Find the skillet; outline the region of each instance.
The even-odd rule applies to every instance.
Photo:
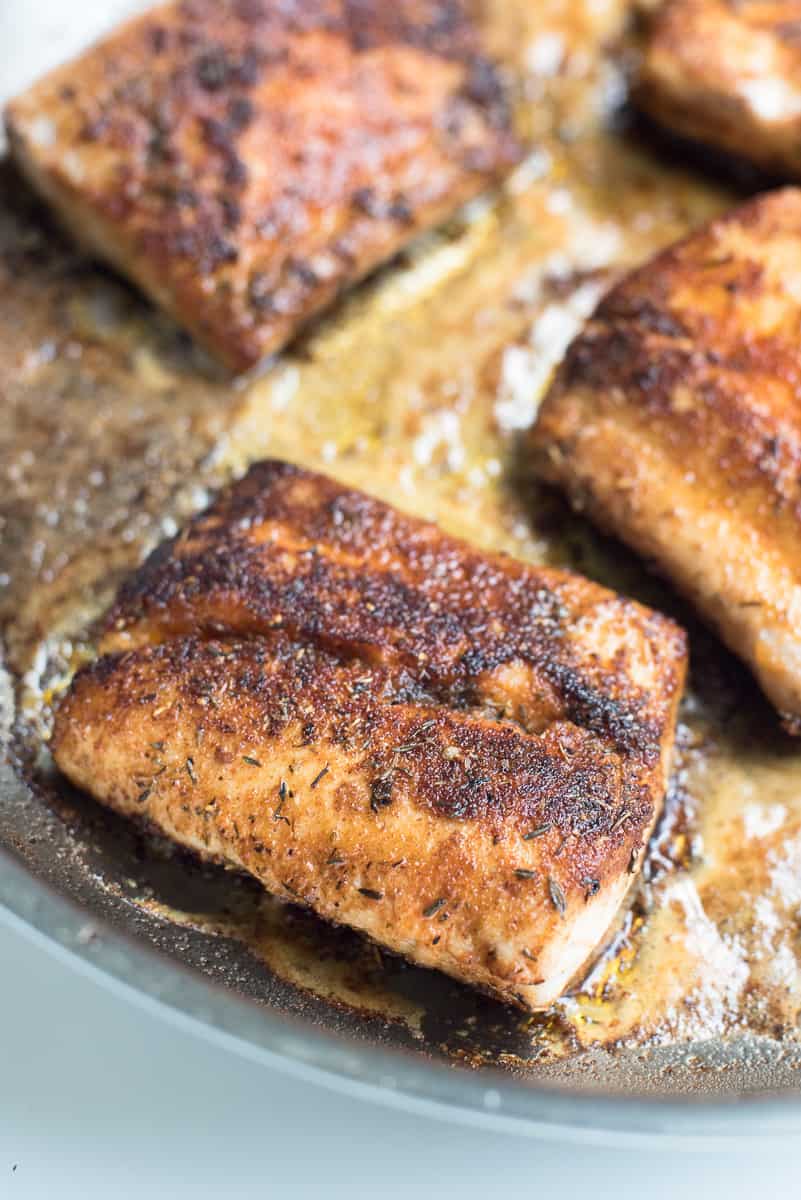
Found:
[[[619,45],[625,22],[622,2],[600,17],[564,1],[541,6],[497,0],[483,9],[489,37],[518,80],[521,120],[535,150],[500,193],[475,203],[352,296],[279,361],[234,384],[121,284],[82,257],[53,227],[6,163],[0,173],[0,354],[7,418],[0,448],[9,481],[3,505],[0,615],[6,632],[1,725],[8,753],[0,778],[0,899],[9,913],[123,990],[256,1058],[311,1073],[330,1084],[522,1132],[618,1141],[669,1138],[688,1145],[784,1135],[801,1127],[795,1013],[751,972],[759,1004],[724,996],[702,980],[693,1019],[630,1021],[623,1037],[610,1034],[626,991],[646,978],[652,927],[677,906],[668,889],[704,878],[703,849],[722,866],[703,886],[732,907],[748,904],[748,888],[727,875],[732,861],[749,862],[729,827],[747,802],[745,783],[760,779],[766,805],[785,809],[776,852],[795,844],[793,793],[801,766],[745,675],[668,592],[620,548],[600,539],[530,480],[517,441],[559,350],[615,274],[729,202],[733,191],[645,144],[625,124]],[[83,646],[88,621],[146,549],[204,502],[208,490],[269,452],[327,470],[482,543],[577,567],[690,622],[694,666],[673,785],[642,893],[585,995],[534,1022],[431,972],[411,968],[296,910],[269,902],[246,880],[177,854],[70,790],[53,774],[44,748],[48,705]],[[32,59],[9,54],[0,91],[9,94],[137,4],[76,13],[14,5],[6,43],[36,48]],[[42,38],[58,11],[60,37]],[[760,949],[736,943],[748,965]],[[739,964],[722,959],[717,976]]]

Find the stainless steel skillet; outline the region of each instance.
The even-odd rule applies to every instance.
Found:
[[[639,1048],[578,1056],[560,1064],[531,1064],[531,1038],[516,1015],[432,974],[385,962],[380,968],[390,979],[394,1008],[388,1012],[373,1001],[343,1005],[286,980],[236,940],[169,921],[171,908],[200,913],[210,926],[254,901],[248,884],[168,854],[87,801],[55,785],[32,788],[20,776],[19,745],[0,775],[0,901],[11,915],[100,974],[116,988],[160,1004],[163,1012],[257,1059],[307,1073],[332,1086],[365,1090],[389,1102],[430,1108],[459,1119],[541,1135],[565,1134],[591,1141],[671,1140],[687,1145],[785,1137],[801,1128],[797,1078],[801,1055],[797,1047],[749,1037],[649,1050]],[[65,15],[58,3],[27,6],[11,3],[0,17],[2,91],[7,94],[79,45],[115,16],[108,4]],[[345,934],[331,946],[308,919],[296,916],[292,933],[304,944],[358,974],[363,949]],[[587,270],[597,270],[596,248],[586,246]],[[12,722],[10,687],[5,687],[6,726]],[[119,13],[134,6],[120,2]]]

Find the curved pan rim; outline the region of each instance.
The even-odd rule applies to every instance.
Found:
[[[503,1132],[589,1144],[623,1146],[656,1146],[705,1150],[775,1144],[801,1132],[801,1094],[681,1100],[585,1093],[522,1083],[499,1071],[443,1066],[406,1050],[381,1048],[312,1027],[305,1022],[257,1004],[214,983],[168,955],[92,916],[92,937],[86,937],[88,915],[81,907],[32,874],[5,849],[0,848],[0,918],[48,949],[57,958],[110,989],[118,998],[135,1003],[191,1032],[257,1062],[332,1089],[410,1111]]]

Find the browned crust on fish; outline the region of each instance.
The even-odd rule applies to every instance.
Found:
[[[801,325],[801,190],[787,189],[763,195],[699,230],[624,279],[603,300],[583,332],[575,340],[541,409],[530,443],[541,475],[565,488],[579,506],[658,565],[691,598],[732,649],[750,664],[763,688],[792,728],[801,716],[801,554],[801,375],[798,348]]]
[[[640,106],[670,130],[748,159],[767,170],[797,177],[801,174],[801,10],[795,0],[751,0],[745,4],[734,0],[668,0],[659,7],[648,32],[635,96]]]
[[[295,331],[347,287],[506,171],[519,158],[500,79],[461,0],[288,0],[179,0],[134,19],[75,61],[54,71],[8,106],[6,118],[12,151],[25,172],[78,237],[136,283],[226,365],[239,371],[280,348]]]
[[[670,620],[568,572],[525,564],[503,555],[483,553],[427,523],[326,477],[283,462],[262,461],[176,537],[162,544],[124,587],[105,621],[101,648],[105,653],[193,632],[249,634],[281,629],[289,636],[403,671],[443,703],[493,703],[531,728],[542,729],[553,719],[569,719],[654,762],[659,755],[676,679],[663,691],[663,684],[685,653],[683,635]]]
[[[577,577],[479,553],[439,530],[324,477],[279,462],[260,464],[150,559],[124,590],[105,623],[100,660],[79,673],[58,712],[53,743],[56,761],[75,782],[120,811],[146,818],[174,839],[251,871],[269,889],[365,932],[392,949],[533,1009],[545,1006],[564,990],[603,938],[636,872],[661,803],[686,659],[684,635],[667,619]]]

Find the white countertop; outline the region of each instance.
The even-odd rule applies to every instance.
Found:
[[[476,1200],[490,1196],[571,1198],[585,1193],[595,1200],[674,1200],[682,1196],[752,1200],[759,1196],[799,1195],[801,1180],[801,1147],[788,1146],[786,1152],[671,1153],[583,1148],[477,1131],[347,1098],[239,1058],[121,1000],[0,922],[0,1196],[5,1200],[161,1200],[263,1196],[285,1200],[393,1200],[403,1198]]]

